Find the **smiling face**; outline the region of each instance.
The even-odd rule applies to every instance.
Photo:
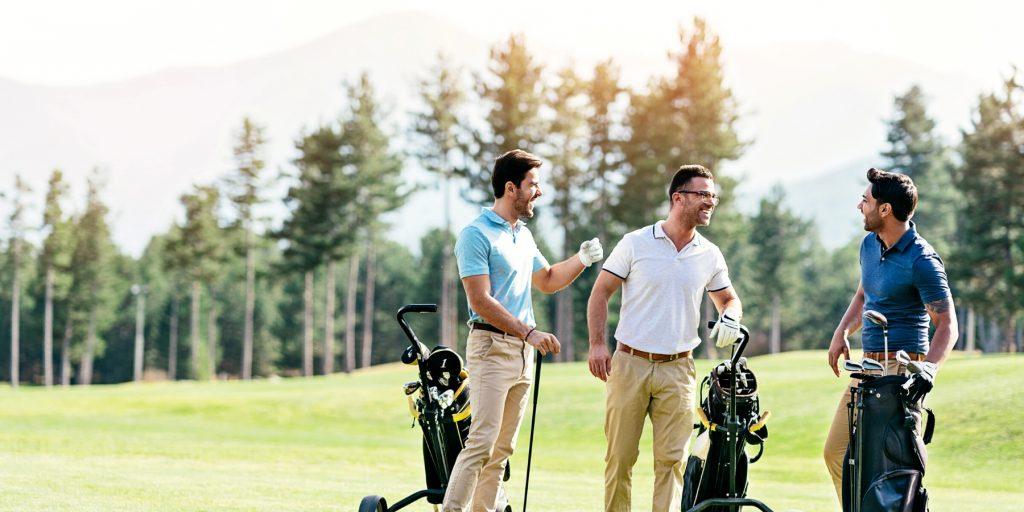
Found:
[[[700,226],[709,226],[717,201],[713,197],[717,198],[715,185],[712,179],[700,177],[694,177],[676,190],[672,195],[672,210],[685,225]],[[708,197],[702,197],[702,193]]]
[[[872,232],[876,232],[882,227],[884,215],[888,213],[887,210],[892,208],[887,204],[879,204],[877,200],[872,194],[872,185],[868,185],[857,207],[863,215],[863,224],[865,231]]]
[[[506,185],[506,193],[514,197],[514,208],[516,213],[520,219],[529,219],[535,216],[534,208],[536,200],[542,195],[538,175],[538,169],[534,168],[527,172],[518,187],[513,186],[510,181]]]

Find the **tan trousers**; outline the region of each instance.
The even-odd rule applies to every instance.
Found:
[[[857,386],[860,381],[856,379],[851,379],[849,385],[845,387],[828,432],[823,452],[825,463],[833,482],[840,504],[842,503],[842,479],[843,467],[849,439],[849,416],[848,405],[851,399],[850,386]],[[891,358],[886,366],[890,374],[897,374],[904,375],[907,368]],[[866,373],[881,375],[883,373],[875,371]]]
[[[533,376],[534,350],[521,339],[474,328],[470,333],[467,344],[467,367],[469,374],[469,393],[472,410],[472,421],[466,444],[457,459],[450,478],[443,504],[443,511],[469,511],[480,512],[496,510],[501,477],[507,460],[514,449],[520,424],[526,408]]]
[[[655,480],[652,511],[665,512],[678,509],[680,501],[685,459],[693,427],[694,418],[696,373],[693,359],[688,357],[669,362],[655,363],[640,357],[617,351],[612,356],[612,370],[607,382],[605,433],[607,441],[605,480],[605,510],[618,512],[631,510],[631,483],[632,469],[639,454],[639,442],[646,417],[650,416],[653,429],[653,447]]]

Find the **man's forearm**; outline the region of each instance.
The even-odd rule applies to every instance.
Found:
[[[566,287],[574,281],[583,271],[586,268],[576,254],[569,258],[552,266],[551,266],[545,280],[545,284],[541,291],[548,294],[554,293]]]
[[[606,344],[606,326],[609,297],[601,292],[594,291],[591,295],[588,301],[587,312],[588,338],[591,346],[598,346]]]
[[[531,327],[514,316],[489,294],[474,301],[472,305],[473,310],[482,317],[485,322],[519,338],[525,339],[526,335],[531,329]]]
[[[951,298],[947,298],[928,303],[925,306],[935,328],[926,360],[939,366],[946,359],[953,348],[958,338],[958,323],[953,303]]]
[[[862,322],[864,299],[862,293],[858,290],[852,299],[848,308],[836,329],[836,333],[845,332],[850,335],[860,329]]]

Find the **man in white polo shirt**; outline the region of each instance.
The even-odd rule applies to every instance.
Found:
[[[607,442],[605,480],[605,511],[630,511],[632,466],[636,463],[645,416],[652,417],[655,476],[653,511],[672,511],[679,506],[685,456],[694,423],[696,373],[691,353],[700,342],[698,335],[699,310],[703,294],[706,289],[721,316],[711,333],[718,346],[727,346],[738,340],[741,304],[731,284],[726,263],[720,249],[696,231],[697,226],[708,226],[718,198],[711,172],[699,165],[683,165],[676,173],[669,188],[670,210],[666,219],[626,234],[610,254],[593,288],[588,305],[589,363],[591,374],[607,383],[605,430]],[[612,357],[606,344],[605,331],[609,299],[620,287],[624,290],[616,334],[617,348]]]

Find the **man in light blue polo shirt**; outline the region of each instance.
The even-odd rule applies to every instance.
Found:
[[[542,354],[560,352],[559,342],[553,334],[536,329],[531,297],[531,286],[550,295],[572,283],[586,267],[603,258],[603,250],[597,238],[583,242],[578,253],[562,262],[550,266],[538,249],[531,233],[522,220],[534,216],[534,203],[542,194],[538,179],[538,170],[542,163],[536,156],[518,149],[503,154],[495,161],[492,178],[495,203],[460,232],[455,249],[459,273],[469,301],[471,330],[467,341],[467,362],[473,418],[466,444],[454,465],[443,504],[444,511],[492,511],[498,509],[500,480],[507,459],[512,454],[533,378],[534,348]]]
[[[830,343],[828,362],[836,376],[841,375],[837,364],[841,356],[849,359],[848,335],[863,326],[862,340],[864,355],[886,364],[888,373],[905,373],[906,369],[894,359],[898,350],[908,351],[911,359],[922,362],[923,371],[912,376],[909,397],[911,401],[919,400],[932,389],[937,370],[952,349],[958,337],[957,319],[942,260],[928,242],[918,234],[915,224],[910,219],[917,205],[917,190],[909,176],[872,169],[867,172],[869,184],[858,206],[864,218],[864,229],[869,232],[862,241],[860,252],[861,282]],[[851,398],[848,385],[837,409],[824,446],[824,458],[839,499],[842,503],[842,475],[849,431],[847,404]],[[871,323],[863,323],[862,316],[865,310],[876,310],[888,319],[888,353],[886,353],[881,328]],[[929,342],[929,320],[936,327]]]

